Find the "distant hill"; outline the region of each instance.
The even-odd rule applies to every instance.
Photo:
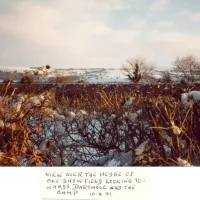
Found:
[[[122,73],[120,69],[118,68],[55,68],[51,67],[47,76],[48,77],[56,76],[59,74],[66,76],[69,75],[74,75],[82,77],[91,83],[95,83],[114,82],[129,82],[128,78],[124,75]],[[38,68],[36,67],[0,67],[0,70],[3,71],[15,71],[22,72],[25,70],[33,70]],[[154,77],[159,78],[161,77],[161,71],[159,71],[157,70],[154,75]]]

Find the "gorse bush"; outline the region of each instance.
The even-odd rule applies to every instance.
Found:
[[[36,120],[38,119],[42,120],[46,118],[48,111],[46,107],[51,105],[48,103],[49,97],[48,93],[46,93],[38,96],[33,97],[24,95],[25,96],[12,96],[8,97],[6,96],[1,98],[1,107],[0,114],[1,118],[0,123],[0,136],[1,146],[0,144],[1,152],[1,157],[0,162],[4,165],[22,165],[25,160],[36,156],[34,152],[29,143],[30,137],[35,134],[40,130],[40,125],[35,123],[33,127],[29,125],[32,119]],[[39,160],[38,161],[36,164],[38,164]]]

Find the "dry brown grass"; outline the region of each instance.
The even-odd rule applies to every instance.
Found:
[[[144,166],[148,165],[153,166],[174,166],[178,165],[177,158],[184,159],[199,166],[199,151],[200,137],[198,132],[200,125],[200,107],[198,102],[194,102],[190,107],[186,109],[180,100],[180,93],[183,91],[188,91],[195,86],[187,87],[173,84],[167,85],[168,90],[164,89],[166,85],[147,86],[128,90],[107,90],[100,88],[96,88],[91,95],[87,90],[73,97],[71,96],[60,95],[58,99],[58,89],[48,90],[43,94],[44,98],[38,97],[41,102],[36,105],[30,105],[31,99],[37,96],[35,93],[24,94],[19,92],[12,84],[8,83],[1,87],[0,112],[0,165],[5,166],[39,166],[43,165],[50,166],[57,165],[56,158],[59,154],[60,165],[65,165],[67,158],[75,154],[79,156],[82,164],[88,162],[86,156],[94,157],[86,148],[91,148],[96,149],[96,156],[100,157],[108,154],[109,150],[113,149],[118,152],[125,152],[132,151],[132,162],[128,165],[135,166]],[[148,140],[148,142],[143,153],[143,159],[135,161],[135,151],[140,144]],[[142,115],[139,115],[137,121],[131,121],[130,117],[123,114],[126,112],[135,113],[142,108]],[[24,97],[21,107],[17,108],[15,104],[20,97]],[[123,106],[130,97],[134,97],[134,102],[129,106]],[[65,116],[65,120],[60,120],[52,114],[56,111],[60,115]],[[48,151],[39,151],[41,145],[45,140]],[[70,118],[70,111],[76,112],[76,117]],[[80,110],[84,110],[88,113],[84,115],[77,114]],[[76,134],[77,138],[73,138],[71,133]],[[94,124],[94,119],[100,124]],[[97,114],[94,117],[94,110]],[[110,117],[113,113],[115,117]],[[80,147],[84,149],[82,153]],[[75,126],[76,130],[73,132]]]

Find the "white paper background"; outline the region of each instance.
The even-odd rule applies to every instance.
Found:
[[[128,199],[146,200],[150,200],[150,168],[146,168],[120,167],[109,167],[99,168],[95,167],[83,168],[70,168],[58,167],[56,168],[43,168],[41,172],[43,179],[43,198],[64,199],[69,199],[80,200],[84,199],[113,200],[120,200],[125,198]],[[83,182],[76,184],[79,186],[87,185],[88,186],[96,186],[101,187],[106,186],[106,189],[78,189],[74,187],[73,183],[69,184],[62,180],[64,179],[69,180],[80,180]],[[69,185],[69,188],[64,190],[60,189],[47,189],[47,187],[54,185],[58,187],[58,185]],[[119,180],[122,184],[106,184],[106,180]],[[122,189],[118,190],[114,189],[108,189],[112,186],[118,186]],[[128,180],[126,179],[131,179],[131,183],[123,183],[123,180]],[[114,177],[114,175],[110,176],[111,173],[121,174]],[[56,177],[47,176],[46,174],[54,174]],[[96,180],[98,183],[90,183],[87,181],[92,181]],[[141,181],[139,184],[135,179],[139,178]],[[57,173],[62,176],[59,179],[56,175]],[[48,182],[54,180],[52,181],[58,180],[58,183]],[[130,186],[136,188],[134,189],[126,189]],[[57,194],[58,191],[63,192],[66,194]],[[74,174],[74,170],[76,172],[76,176],[70,176]],[[78,178],[77,174],[81,174]],[[106,172],[108,174],[105,176]],[[101,182],[100,184],[99,179]]]
[[[190,200],[188,199],[196,200],[200,199],[199,189],[200,173],[200,167],[183,168],[179,167],[174,168],[170,167],[151,167],[151,177],[150,182],[151,190],[151,200],[176,200],[174,199],[182,200]],[[41,190],[41,168],[28,168],[20,167],[22,168],[4,167],[0,167],[0,191],[1,195],[0,198],[3,200],[38,200],[42,199]]]

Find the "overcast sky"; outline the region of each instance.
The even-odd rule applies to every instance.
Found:
[[[15,67],[38,66],[48,64],[54,68],[61,68],[100,67],[119,68],[126,58],[138,55],[145,56],[147,60],[155,63],[160,69],[172,66],[172,61],[178,56],[190,54],[200,57],[200,0],[4,0],[0,0],[0,66],[17,66]]]

